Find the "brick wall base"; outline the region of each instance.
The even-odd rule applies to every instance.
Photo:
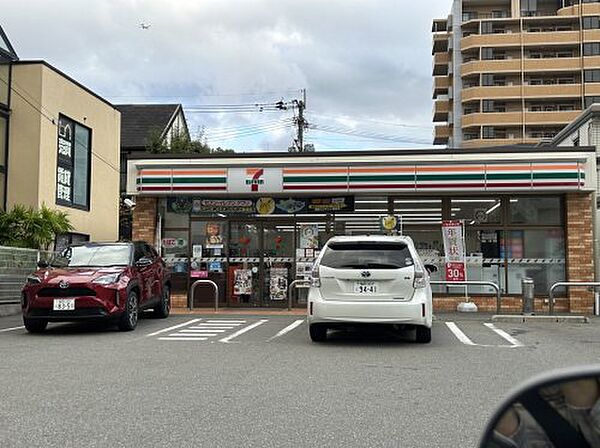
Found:
[[[157,204],[157,198],[145,197],[138,197],[136,200],[136,205],[133,211],[132,222],[132,240],[137,241],[145,241],[154,246],[156,242]]]

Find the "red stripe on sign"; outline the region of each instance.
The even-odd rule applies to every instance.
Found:
[[[534,181],[534,186],[573,186],[577,187],[583,185],[584,185],[584,183],[574,182],[538,182]]]
[[[376,185],[370,184],[357,184],[351,183],[350,186],[351,189],[388,189],[386,188],[395,189],[408,189],[406,188],[414,189],[416,185],[414,184],[374,184]]]
[[[463,183],[441,184],[422,184],[417,184],[417,189],[445,188],[484,188],[486,184]],[[496,186],[499,184],[494,184],[492,185]],[[516,185],[515,183],[511,185]],[[525,185],[530,185],[529,183]]]
[[[335,189],[344,190],[348,189],[347,185],[284,185],[284,190],[331,190]]]
[[[138,187],[138,191],[171,191],[171,186],[167,187],[149,186],[145,186],[143,187]]]
[[[224,191],[227,189],[226,186],[173,186],[173,190],[176,191]]]

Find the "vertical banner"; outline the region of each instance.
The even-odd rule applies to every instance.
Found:
[[[466,260],[463,233],[463,222],[456,220],[450,221],[443,221],[442,228],[446,267],[446,280],[450,282],[461,282],[466,280]]]

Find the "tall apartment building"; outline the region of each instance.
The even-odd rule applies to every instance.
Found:
[[[435,128],[434,143],[457,148],[536,143],[543,139],[551,139],[566,125],[572,121],[589,105],[600,101],[600,0],[454,0],[450,14],[447,19],[434,20],[433,31],[434,122],[439,123]]]

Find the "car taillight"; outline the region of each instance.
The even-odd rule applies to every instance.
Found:
[[[415,269],[413,285],[414,289],[418,289],[425,288],[427,285],[427,279],[425,275],[424,271],[419,270]]]
[[[317,264],[316,263],[311,272],[311,286],[314,287],[320,287],[321,285],[319,270],[319,265]]]

